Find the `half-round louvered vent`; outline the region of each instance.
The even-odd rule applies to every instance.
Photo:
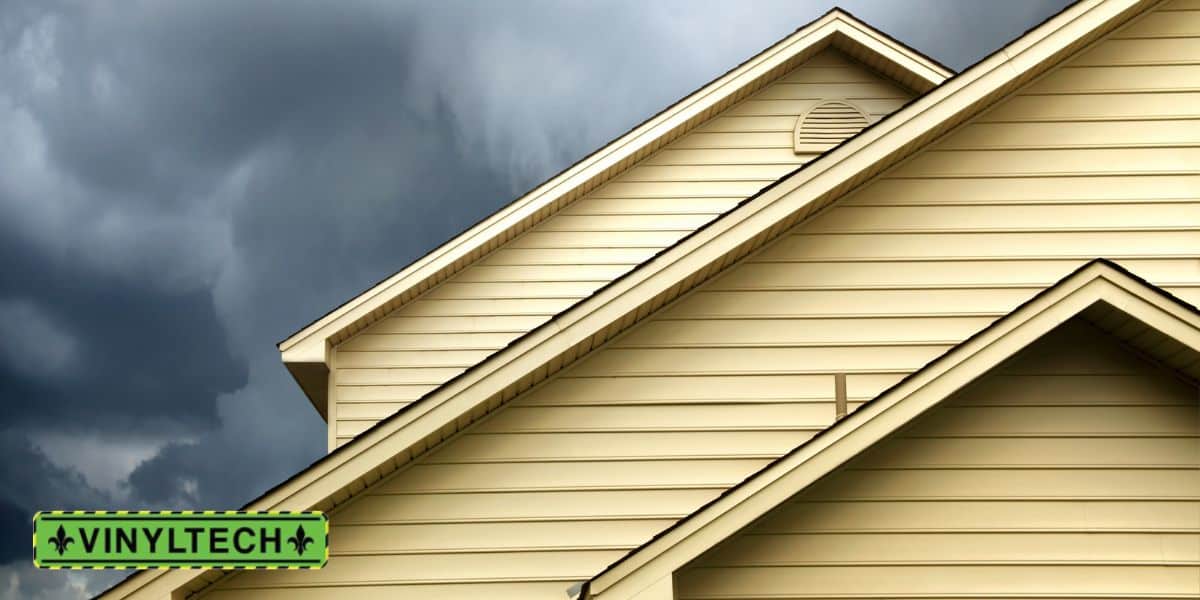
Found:
[[[869,124],[869,119],[861,110],[847,102],[838,100],[821,101],[798,119],[794,135],[795,153],[806,153],[823,152],[861,131]]]

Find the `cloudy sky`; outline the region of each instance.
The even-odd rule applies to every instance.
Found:
[[[29,520],[36,509],[236,508],[319,457],[326,445],[323,423],[280,364],[274,343],[637,123],[833,6],[829,0],[734,2],[515,2],[284,1],[0,0],[0,452],[0,598],[88,597],[114,578],[32,570],[29,559]],[[964,68],[1062,7],[1064,0],[985,1],[935,0],[847,0],[841,6],[957,70]]]

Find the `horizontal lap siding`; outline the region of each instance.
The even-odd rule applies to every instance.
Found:
[[[833,378],[826,374],[717,374],[687,378],[640,373],[618,378],[581,373],[549,381],[350,503],[332,516],[332,559],[324,570],[305,573],[243,573],[216,586],[210,597],[250,597],[269,589],[304,598],[324,592],[420,598],[560,598],[571,584],[588,576],[833,422]],[[398,410],[811,158],[791,152],[795,117],[809,105],[832,94],[849,93],[878,117],[904,104],[910,95],[830,50],[567,207],[544,222],[337,347],[334,362],[333,442],[339,445]],[[745,119],[772,118],[770,126]]]
[[[578,368],[575,373],[689,377],[703,372],[773,374],[847,373],[847,390],[852,409],[1093,258],[1108,257],[1193,304],[1200,303],[1200,70],[1200,47],[1170,32],[1200,29],[1200,11],[1177,10],[1139,20],[998,105],[663,311]]]
[[[1111,134],[1122,144],[1154,152],[1162,144],[1192,148],[1200,137],[1197,91],[1023,95],[1007,99],[936,146],[937,159],[919,158],[893,171],[533,390],[334,513],[334,555],[326,571],[290,575],[288,594],[346,593],[427,598],[491,597],[562,598],[568,586],[588,577],[833,421],[834,373],[848,373],[846,389],[851,408],[866,401],[1093,257],[1106,256],[1193,302],[1200,301],[1200,234],[1194,231],[1200,175],[1166,170],[1144,153],[1131,163],[1093,149]],[[1128,530],[1188,527],[1200,507],[1180,501],[1089,500],[1089,482],[1072,479],[1076,496],[1015,503],[987,495],[946,504],[926,497],[844,503],[821,513],[821,528],[844,529],[874,517],[880,529],[952,527],[983,530],[1101,525]],[[665,231],[674,214],[692,219],[686,228],[756,191],[769,180],[740,179],[748,165],[689,167],[646,165],[646,173],[619,178],[564,209],[537,232],[596,231],[619,222],[638,232]],[[542,248],[527,245],[497,251],[448,281],[438,302],[500,303],[510,299],[500,281],[544,291],[527,306],[548,310],[579,282],[600,283],[627,269],[654,248]],[[338,353],[488,352],[549,318],[531,311],[463,317],[415,307],[429,316],[407,317],[403,309],[338,348]],[[374,360],[373,367],[336,368],[337,410],[358,410],[368,426],[464,368],[403,359]],[[787,149],[797,105],[771,91],[772,99],[750,98],[670,147],[684,150],[724,148]],[[1142,384],[1116,374],[1085,395],[1073,391],[1078,377],[1041,374],[1038,380],[1063,404],[1095,399],[1114,405],[1091,420],[1127,416],[1120,391]],[[979,458],[1011,452],[1006,436],[932,439],[913,449],[934,456],[972,443]],[[221,583],[212,597],[246,597],[284,581],[264,573],[245,573]],[[1132,443],[1170,474],[1179,438],[1164,435]],[[1065,452],[1063,443],[1047,438],[995,465],[1014,473],[1042,452]],[[1155,470],[1124,471],[1108,468],[1109,473],[1169,493],[1172,479]],[[1043,578],[1047,572],[979,566],[980,577]],[[943,488],[973,478],[947,468],[926,480]],[[1040,435],[1005,404],[1004,422]],[[949,157],[980,152],[991,158],[957,165]],[[855,100],[872,113],[880,103],[898,105],[902,99]],[[882,566],[858,579],[864,586],[893,567]],[[1078,148],[1088,159],[1043,153]],[[345,423],[339,444],[364,427]],[[1025,474],[1030,486],[1054,482],[1040,475]],[[1029,523],[1030,506],[1048,524]],[[947,567],[930,565],[931,582]],[[1139,129],[1149,121],[1172,126]],[[457,291],[477,297],[450,300]]]
[[[679,598],[899,598],[935,596],[939,598],[1052,597],[1188,597],[1200,591],[1200,389],[1144,362],[1089,325],[1076,321],[1051,334],[1007,365],[956,395],[899,433],[887,439],[682,571],[678,578]]]
[[[340,445],[603,286],[811,158],[792,151],[792,130],[796,117],[818,99],[847,94],[879,118],[907,101],[911,95],[834,51],[827,51],[663,149],[456,275],[339,346],[334,357],[330,444]],[[772,119],[771,125],[747,119]]]

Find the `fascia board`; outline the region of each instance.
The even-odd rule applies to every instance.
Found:
[[[735,94],[798,54],[828,45],[839,34],[855,45],[881,56],[926,82],[929,89],[942,83],[952,72],[886,36],[839,9],[834,9],[628,133],[437,249],[279,343],[284,363],[308,362],[310,357],[322,354],[329,341],[378,310],[391,299],[457,263],[484,244],[532,217],[557,198],[582,185],[673,132],[724,99]]]
[[[593,579],[587,587],[590,598],[617,599],[634,597],[640,590],[687,564],[863,451],[900,428],[1058,326],[1101,300],[1200,353],[1200,317],[1115,269],[1098,262],[1084,268],[961,345],[863,407],[821,435],[765,469]]]
[[[534,215],[560,195],[600,174],[646,147],[784,62],[793,55],[823,43],[837,29],[838,15],[829,13],[806,26],[761,53],[598,151],[578,164],[534,189],[516,201],[429,254],[279,343],[279,349],[284,352],[312,337],[324,340],[363,317],[381,304],[380,297],[390,297],[462,259],[486,240],[490,240]]]

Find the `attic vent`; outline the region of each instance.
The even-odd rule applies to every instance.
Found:
[[[839,100],[827,100],[818,103],[798,119],[794,135],[794,149],[796,153],[818,153],[826,151],[844,140],[856,134],[869,124],[869,119],[863,111],[848,102]]]

